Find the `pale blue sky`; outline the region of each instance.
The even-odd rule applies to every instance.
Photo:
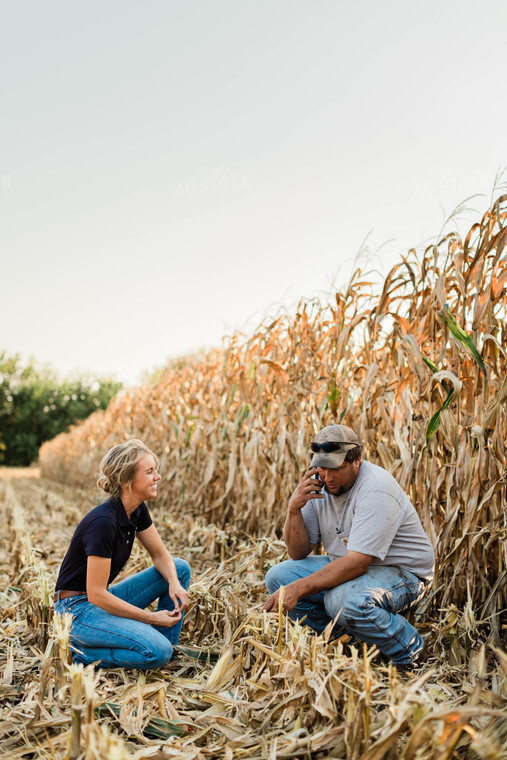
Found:
[[[0,348],[48,362],[64,373],[75,369],[114,374],[128,383],[169,357],[216,344],[230,330],[253,327],[274,304],[292,305],[302,296],[312,296],[346,280],[359,245],[369,232],[372,250],[391,240],[371,263],[387,271],[399,254],[440,231],[444,215],[469,195],[484,193],[470,204],[481,211],[488,205],[496,172],[507,165],[504,91],[506,4],[500,0],[478,4],[449,0],[409,3],[405,1],[251,0],[193,0],[10,1],[0,1],[1,114],[0,171],[0,249],[1,253]]]

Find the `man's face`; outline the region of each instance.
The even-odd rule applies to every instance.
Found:
[[[340,496],[352,487],[358,475],[361,459],[361,457],[354,462],[344,462],[339,468],[327,468],[319,467],[317,468],[319,476],[328,492],[334,495]]]

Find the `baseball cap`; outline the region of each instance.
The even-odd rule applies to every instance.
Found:
[[[335,424],[323,428],[316,435],[314,441],[311,442],[311,447],[314,454],[311,461],[311,467],[335,468],[340,467],[343,463],[348,452],[360,444],[359,440],[355,432],[347,426]],[[329,446],[335,450],[326,451],[328,442],[330,444],[337,444],[336,448],[333,446]],[[319,446],[323,444],[322,448]]]

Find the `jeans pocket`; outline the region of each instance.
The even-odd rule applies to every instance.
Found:
[[[76,596],[70,597],[62,601],[61,603],[64,611],[70,614],[75,618],[79,617],[79,616],[83,610],[88,604],[87,595],[82,595],[80,596]]]
[[[412,573],[401,569],[401,573],[404,580],[406,592],[405,598],[404,609],[407,610],[420,601],[426,590],[426,586],[423,581]]]

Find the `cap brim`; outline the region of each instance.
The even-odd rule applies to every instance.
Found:
[[[341,452],[338,451],[329,453],[320,452],[313,455],[310,467],[320,467],[332,469],[340,467],[343,463],[347,454],[347,450]]]

